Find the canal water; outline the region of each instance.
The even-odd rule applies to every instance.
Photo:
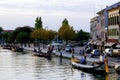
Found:
[[[115,73],[111,74],[110,74],[107,76],[103,76],[92,74],[86,73],[79,70],[73,69],[70,64],[70,60],[68,59],[62,59],[62,63],[59,58],[60,57],[54,57],[50,60],[46,59],[47,58],[36,57],[32,55],[34,53],[30,52],[18,53],[8,50],[0,49],[0,80],[120,80],[119,77],[119,75]]]

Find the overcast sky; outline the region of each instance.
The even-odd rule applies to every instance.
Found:
[[[74,27],[75,30],[79,30],[82,29],[89,32],[90,30],[90,19],[95,16],[97,12],[106,7],[107,4],[109,6],[115,3],[119,2],[119,0],[0,0],[0,26],[4,28],[2,29],[8,29],[12,30],[16,28],[17,27],[28,25],[29,26],[34,27],[36,17],[39,16],[42,18],[43,25],[44,29],[46,27],[48,27],[48,29],[56,30],[57,31],[60,27],[62,23],[62,22],[66,17],[68,20],[70,25]]]

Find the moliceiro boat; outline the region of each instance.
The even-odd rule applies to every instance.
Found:
[[[48,50],[47,53],[45,53],[41,51],[37,53],[33,54],[36,56],[40,57],[51,58],[52,50],[53,52],[53,47],[52,46],[48,46]]]
[[[71,60],[72,67],[78,69],[79,69],[86,72],[91,73],[99,74],[103,75],[104,73],[104,75],[109,73],[108,64],[106,59],[105,58],[104,62],[97,62],[93,64],[95,65],[91,64],[92,65],[88,64],[82,64],[81,65],[80,60],[73,58]]]
[[[35,53],[34,56],[43,57],[48,58],[52,58],[50,57],[52,56],[47,53]]]

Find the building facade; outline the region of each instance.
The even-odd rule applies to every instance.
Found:
[[[120,2],[117,3],[112,5],[108,7],[108,6],[104,9],[98,12],[97,13],[98,16],[95,17],[90,20],[90,25],[91,23],[90,28],[91,29],[90,32],[91,30],[90,34],[91,32],[92,41],[99,41],[100,44],[105,46],[106,47],[112,47],[112,45],[120,43]]]
[[[97,32],[97,28],[96,28],[98,20],[98,16],[95,17],[90,20],[90,37],[91,35],[92,42],[97,40],[97,35],[98,37]]]
[[[95,17],[90,20],[90,25],[91,23],[90,27],[91,31],[90,29],[91,32],[91,36],[93,44],[96,45],[96,48],[102,51],[104,48],[104,46],[103,48],[105,41],[106,43],[106,31],[107,33],[105,26],[105,19],[107,18],[104,17],[105,11],[104,13],[105,9],[102,10],[97,13],[99,15]],[[94,48],[95,48],[95,47],[94,46]]]
[[[119,43],[120,35],[120,27],[119,23],[120,23],[119,21],[120,17],[119,19],[120,15],[120,2],[117,3],[107,8],[108,16],[108,33],[107,31],[108,35],[108,38],[107,42]]]
[[[98,21],[99,23],[98,22],[99,26],[100,38],[101,41],[105,42],[106,38],[106,34],[105,21],[106,20],[105,15],[108,13],[105,13],[105,9],[102,10],[97,13],[99,17]]]

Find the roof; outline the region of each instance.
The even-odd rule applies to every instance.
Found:
[[[120,6],[120,2],[118,2],[106,8],[106,10],[110,10],[114,8],[116,8]]]
[[[97,12],[97,14],[103,14],[103,13],[105,9],[100,10],[102,11]]]
[[[15,30],[5,30],[2,32],[6,32],[11,33]]]

